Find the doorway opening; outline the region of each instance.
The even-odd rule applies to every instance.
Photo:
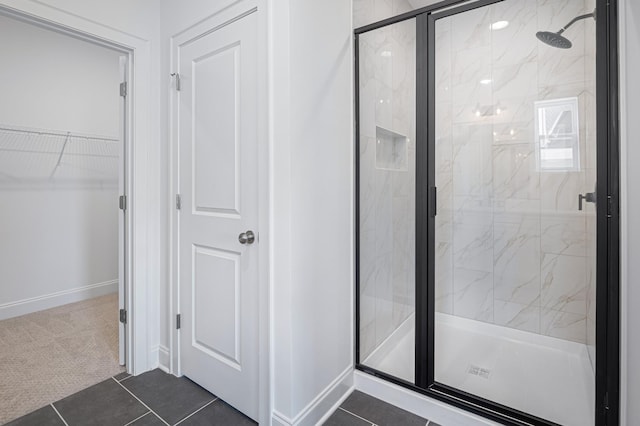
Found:
[[[131,52],[7,10],[0,10],[0,32],[4,40],[12,40],[0,46],[0,55],[3,59],[0,135],[0,252],[1,287],[0,296],[0,367],[4,378],[0,387],[0,423],[4,423],[126,370],[129,350],[127,343],[127,250],[130,227],[126,199],[128,191],[127,96],[128,65]]]

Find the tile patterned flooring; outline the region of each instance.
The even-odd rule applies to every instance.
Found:
[[[122,373],[28,414],[7,424],[13,426],[165,426],[169,425],[198,426],[250,426],[256,423],[185,377],[178,378],[157,369],[135,377]],[[361,392],[355,390],[323,425],[328,426],[438,426],[437,424]]]
[[[401,409],[383,401],[368,395],[359,391],[354,391],[331,416],[324,424],[324,426],[435,426],[439,426],[438,424]]]
[[[256,423],[185,377],[178,378],[157,369],[135,377],[122,373],[40,409],[7,424],[13,426],[94,426],[156,426],[171,425],[198,426],[202,425],[223,426],[248,426]]]

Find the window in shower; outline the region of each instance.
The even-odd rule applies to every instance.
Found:
[[[535,119],[535,133],[537,170],[542,171],[580,171],[579,115],[579,101],[577,97],[572,98],[536,101],[534,105]]]
[[[617,188],[608,171],[617,169],[614,133],[609,130],[616,110],[608,106],[606,74],[610,57],[596,52],[596,45],[606,50],[608,43],[596,43],[596,24],[604,35],[610,3],[603,0],[499,0],[449,1],[443,9],[425,8],[358,29],[356,33],[357,189],[357,368],[505,424],[601,425],[606,415],[601,407],[617,380],[615,329],[605,300],[617,290],[615,258],[616,218],[609,210]],[[596,333],[599,341],[613,340],[596,348]]]

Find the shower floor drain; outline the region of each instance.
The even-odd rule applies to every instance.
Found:
[[[482,378],[488,379],[490,375],[491,371],[491,370],[487,369],[474,365],[470,365],[467,371],[469,374],[481,377]]]

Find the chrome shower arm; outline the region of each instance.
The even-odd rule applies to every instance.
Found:
[[[587,14],[581,15],[574,18],[560,30],[559,30],[557,34],[561,34],[571,26],[578,21],[590,18],[596,19],[595,13],[595,9],[594,12]]]

